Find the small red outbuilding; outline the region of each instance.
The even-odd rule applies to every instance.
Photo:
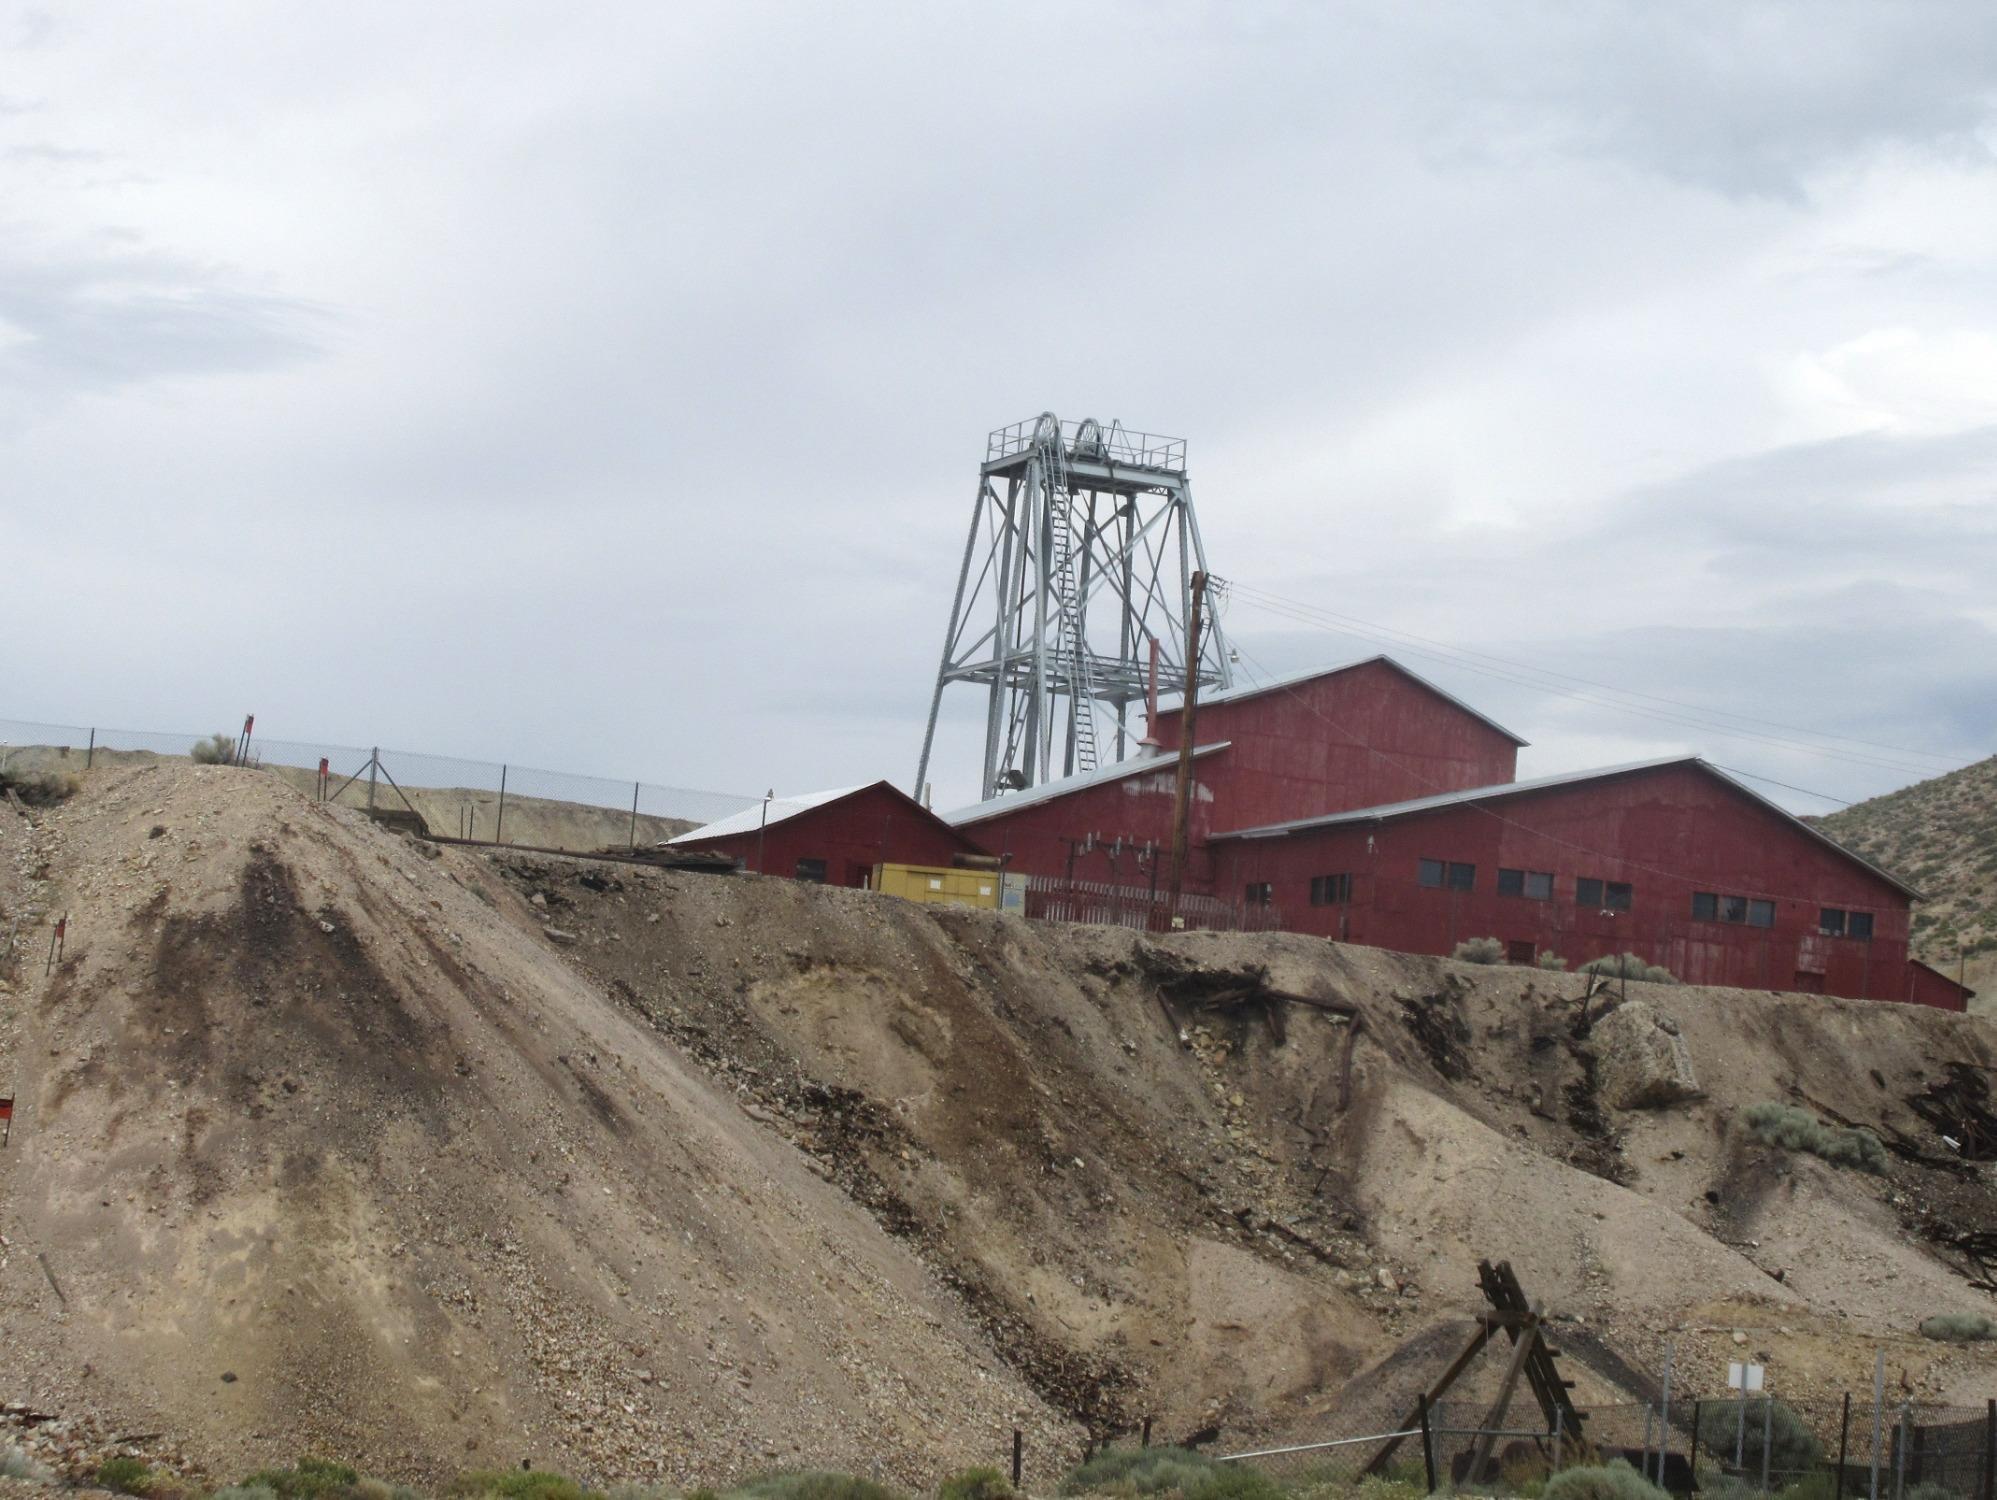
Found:
[[[958,854],[984,855],[982,846],[884,780],[867,785],[772,799],[669,840],[673,848],[715,852],[735,857],[747,870],[836,885],[865,887],[876,864],[895,863],[936,867],[949,866]]]

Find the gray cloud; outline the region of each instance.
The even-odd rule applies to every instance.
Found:
[[[219,724],[253,706],[274,734],[419,746],[739,791],[910,773],[985,429],[1050,407],[1187,435],[1215,568],[1390,625],[1738,711],[1966,753],[1987,742],[1990,428],[1798,442],[1836,427],[1779,375],[1873,330],[1997,331],[1990,247],[1972,229],[1988,194],[1993,22],[1984,7],[1242,7],[643,7],[605,2],[563,14],[500,5],[476,32],[381,7],[263,20],[199,6],[170,18],[81,7],[10,55],[8,90],[35,108],[0,119],[0,197],[14,222],[0,254],[0,547],[19,560],[0,628],[63,645],[14,673],[18,716]],[[1451,683],[1569,761],[1666,742],[1679,733],[1465,673]],[[1372,648],[1241,610],[1243,646],[1286,667]],[[1843,791],[1891,774],[1759,745],[1756,768]],[[976,706],[953,697],[937,780],[949,800],[969,781]]]

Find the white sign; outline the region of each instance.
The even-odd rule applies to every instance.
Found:
[[[1728,1388],[1748,1392],[1758,1392],[1764,1389],[1765,1366],[1757,1364],[1745,1364],[1737,1361],[1728,1363]]]

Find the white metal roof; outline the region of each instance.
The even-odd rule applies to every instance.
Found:
[[[1419,813],[1678,765],[1694,766],[1753,799],[1817,841],[1917,900],[1924,898],[1919,891],[1895,875],[1859,855],[1698,755],[1677,755],[1469,789],[1211,835],[1212,840],[1283,837],[1295,832],[1359,823],[1376,823]]]
[[[1062,778],[965,807],[942,815],[946,823],[959,826],[978,822],[1075,792],[1144,772],[1173,766],[1178,758],[1175,750],[1167,753],[1135,757],[1087,772]],[[1223,741],[1195,747],[1192,755],[1197,759],[1227,748],[1231,742]]]
[[[807,793],[772,799],[767,803],[767,818],[764,803],[760,800],[745,809],[670,839],[667,844],[681,844],[755,831],[865,789],[868,784]]]
[[[1302,684],[1375,663],[1384,663],[1521,746],[1530,742],[1389,655],[1382,653],[1337,666],[1312,668],[1258,684],[1247,684],[1212,693],[1202,693],[1199,702],[1201,708],[1240,701],[1273,692],[1290,690]],[[1177,713],[1184,703],[1182,693],[1177,700],[1161,703],[1160,713]]]

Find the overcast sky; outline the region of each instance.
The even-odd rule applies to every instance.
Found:
[[[1224,617],[1250,675],[1369,655],[1381,646],[1249,602],[1250,588],[1424,639],[1696,706],[1701,726],[1543,693],[1491,663],[1405,658],[1529,738],[1528,774],[1679,750],[1851,798],[1997,749],[1997,7],[1972,3],[1295,5],[230,4],[0,7],[0,717],[210,731],[254,710],[268,735],[396,745],[738,792],[911,778],[986,430],[1049,409],[1184,436],[1212,568],[1243,586]],[[937,801],[976,791],[969,696],[947,706]]]

